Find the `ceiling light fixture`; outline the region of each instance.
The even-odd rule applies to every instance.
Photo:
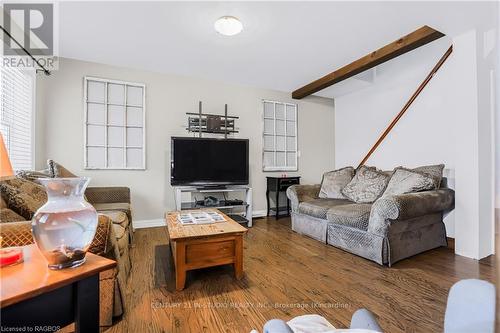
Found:
[[[216,20],[215,24],[214,22],[214,27],[217,32],[223,35],[228,36],[233,36],[238,34],[243,30],[243,26],[240,20],[237,18],[233,16],[223,16]]]

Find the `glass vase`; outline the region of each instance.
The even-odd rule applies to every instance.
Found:
[[[86,253],[94,237],[98,223],[97,211],[84,199],[84,193],[90,179],[86,177],[79,178],[39,178],[40,183],[47,189],[48,200],[35,214],[32,220],[32,232],[36,244],[48,262],[48,267],[52,269],[59,269],[78,266],[84,263]]]

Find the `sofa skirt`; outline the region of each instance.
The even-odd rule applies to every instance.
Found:
[[[384,237],[372,234],[364,230],[359,229],[338,224],[330,223],[327,229],[327,244],[331,245],[367,259],[374,261],[381,265],[386,264],[385,258],[387,257],[386,244]]]
[[[362,257],[373,261],[381,265],[387,264],[390,266],[398,261],[435,248],[447,245],[445,225],[442,220],[442,214],[431,214],[411,219],[399,221],[392,221],[388,233],[385,237],[371,233],[365,230],[334,223],[296,212],[292,212],[292,230],[296,232]]]
[[[328,221],[299,213],[293,211],[291,214],[292,230],[300,234],[305,235],[312,238],[322,242],[326,244],[327,238],[327,229]]]

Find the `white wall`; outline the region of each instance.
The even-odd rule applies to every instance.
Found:
[[[135,220],[160,220],[164,212],[175,207],[173,190],[169,183],[170,175],[170,136],[187,136],[185,128],[187,120],[186,112],[197,112],[199,100],[203,101],[204,112],[222,114],[225,102],[229,108],[229,114],[239,116],[236,124],[240,131],[235,137],[250,139],[250,181],[254,191],[254,211],[266,210],[265,197],[265,176],[281,173],[263,173],[261,152],[262,132],[262,99],[293,102],[289,93],[228,84],[192,78],[155,73],[61,58],[59,69],[48,77],[38,75],[37,113],[39,118],[44,118],[38,123],[37,148],[37,167],[42,168],[47,157],[56,160],[78,175],[93,177],[91,185],[123,185],[131,187],[134,215]],[[83,76],[91,76],[146,83],[147,171],[83,170]],[[334,140],[334,113],[332,99],[312,97],[298,102],[298,138],[300,154],[299,170],[296,174],[302,176],[303,183],[318,183],[323,172],[333,168],[334,158],[333,144]]]
[[[335,107],[336,139],[335,143],[336,159],[336,167],[351,165],[357,166],[378,138],[432,68],[450,45],[450,39],[443,39],[427,45],[403,56],[397,58],[376,68],[374,82],[366,88],[335,98]],[[450,187],[454,187],[455,156],[455,135],[445,128],[454,128],[456,109],[448,107],[456,92],[455,85],[449,85],[454,80],[449,69],[451,57],[431,81],[414,103],[366,163],[388,171],[399,165],[414,167],[421,165],[444,163],[446,167],[445,174],[449,176]],[[445,218],[448,236],[454,237],[454,213]]]
[[[366,163],[384,169],[391,169],[399,165],[412,167],[427,164],[442,163],[446,165],[445,174],[450,180],[450,186],[456,190],[456,210],[445,218],[448,236],[456,238],[456,253],[475,258],[481,258],[493,253],[492,231],[493,193],[493,161],[491,152],[492,142],[490,92],[490,81],[486,76],[491,65],[483,53],[479,54],[482,46],[483,34],[473,30],[451,38],[446,37],[380,66],[376,69],[374,82],[363,89],[335,98],[335,149],[336,167],[347,165],[357,165],[452,42],[454,46],[454,52],[372,156]]]

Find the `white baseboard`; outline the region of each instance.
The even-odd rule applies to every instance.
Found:
[[[164,219],[160,218],[160,219],[143,220],[139,220],[133,221],[134,230],[135,229],[146,228],[159,227],[166,226],[166,223]]]
[[[259,210],[257,211],[253,211],[253,215],[252,213],[253,218],[264,217],[267,215],[267,211],[265,210]]]
[[[157,219],[143,220],[137,220],[133,221],[133,225],[134,229],[149,228],[166,226],[165,220],[161,218]],[[262,217],[266,216],[268,211],[264,210],[259,210],[261,211],[253,211],[253,218]]]

